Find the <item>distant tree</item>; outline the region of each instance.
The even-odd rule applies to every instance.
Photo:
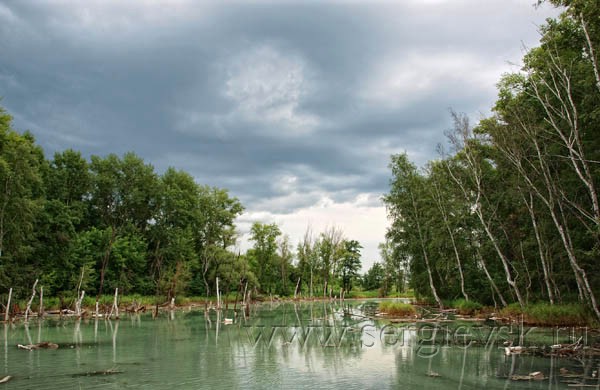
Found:
[[[362,247],[358,241],[354,240],[345,240],[343,243],[344,250],[342,256],[340,266],[340,271],[342,288],[347,292],[352,290],[352,283],[359,275],[359,271],[361,268],[361,255],[360,251]]]
[[[39,269],[30,261],[35,237],[35,222],[43,206],[43,191],[42,170],[46,164],[41,148],[35,144],[34,137],[30,133],[18,134],[12,127],[12,118],[4,109],[0,108],[0,284],[5,288],[14,287],[18,289],[26,284],[31,283],[39,274]]]
[[[363,277],[363,281],[362,285],[365,290],[376,290],[380,289],[383,285],[384,280],[386,276],[385,271],[383,267],[379,262],[375,262],[369,269]]]
[[[278,247],[277,240],[281,233],[279,227],[275,224],[263,224],[256,221],[252,226],[250,236],[250,240],[254,242],[253,247],[248,251],[247,255],[250,259],[252,268],[257,278],[261,290],[266,293],[275,293],[280,276],[279,257],[277,253]]]

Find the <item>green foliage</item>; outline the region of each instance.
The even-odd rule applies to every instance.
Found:
[[[407,317],[412,317],[416,314],[416,310],[413,305],[401,302],[391,301],[384,301],[379,303],[379,311],[384,313],[390,316]]]
[[[263,292],[270,293],[276,293],[281,280],[278,272],[280,259],[277,254],[278,245],[277,244],[277,239],[281,234],[279,227],[275,224],[262,224],[256,221],[252,226],[250,240],[254,242],[254,246],[248,253],[251,267],[254,271],[257,277],[259,286]]]
[[[458,299],[452,301],[449,306],[452,308],[457,309],[458,314],[467,315],[472,315],[477,313],[484,307],[480,303],[473,301],[468,301],[464,299]]]
[[[379,263],[375,262],[369,269],[363,278],[362,282],[362,286],[364,290],[379,290],[383,285],[384,280],[386,276],[383,266]],[[381,291],[378,293],[381,294]]]
[[[352,289],[353,281],[357,279],[359,275],[358,271],[361,269],[361,263],[360,256],[361,258],[360,250],[362,247],[358,241],[354,240],[349,241],[344,241],[343,246],[344,251],[342,255],[340,268],[342,287],[345,291],[349,291]]]
[[[499,315],[513,318],[515,320],[519,322],[522,318],[525,323],[542,326],[572,326],[593,325],[598,322],[594,318],[594,316],[586,306],[579,304],[569,304],[551,305],[544,302],[531,304],[522,309],[514,305],[510,305],[501,311]]]
[[[551,324],[550,316],[566,317],[561,308],[570,302],[582,302],[600,320],[599,294],[600,276],[595,270],[600,248],[600,211],[598,191],[600,184],[600,110],[597,103],[600,99],[600,32],[597,21],[600,14],[600,3],[588,0],[558,1],[551,2],[567,7],[558,19],[549,19],[542,28],[540,46],[529,51],[524,58],[521,72],[505,75],[498,85],[499,93],[493,115],[472,128],[466,115],[452,113],[455,127],[447,132],[450,150],[441,150],[442,159],[430,162],[420,171],[404,154],[392,156],[390,190],[384,197],[391,222],[382,256],[388,264],[403,258],[409,263],[409,282],[418,298],[452,301],[462,296],[454,305],[467,312],[478,311],[473,299],[486,305],[509,306],[505,310],[528,308],[538,321]],[[527,305],[536,301],[548,302],[549,309]],[[583,317],[571,308],[575,318],[584,321]]]
[[[170,168],[160,177],[153,168],[134,153],[127,153],[121,157],[111,154],[105,157],[92,156],[88,162],[79,152],[68,150],[55,154],[51,161],[46,161],[42,151],[29,133],[20,134],[12,129],[10,116],[0,107],[0,247],[0,289],[14,288],[16,299],[27,295],[35,279],[39,278],[47,296],[55,295],[73,301],[78,289],[86,291],[86,299],[104,299],[103,291],[118,289],[125,294],[152,294],[168,298],[178,295],[208,292],[215,287],[213,278],[219,275],[225,282],[225,288],[237,288],[241,281],[247,280],[256,286],[256,279],[250,271],[245,257],[235,256],[229,249],[236,244],[235,220],[244,209],[226,190],[198,185],[189,174]]]

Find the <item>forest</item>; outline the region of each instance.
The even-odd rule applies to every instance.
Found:
[[[576,303],[584,305],[599,320],[600,273],[597,268],[600,257],[600,210],[598,192],[600,181],[600,71],[598,56],[600,49],[600,4],[595,1],[553,1],[553,5],[566,7],[560,17],[542,25],[540,46],[529,50],[524,56],[521,71],[504,75],[498,84],[498,97],[490,116],[473,125],[465,114],[452,112],[453,128],[446,132],[447,144],[439,146],[439,157],[420,169],[403,154],[394,155],[390,164],[392,175],[389,193],[383,197],[392,223],[387,238],[396,258],[403,258],[411,270],[411,284],[416,294],[428,297],[441,307],[447,299],[472,300],[499,307],[514,305],[522,308],[532,303]]]
[[[71,148],[48,158],[31,133],[14,130],[10,114],[0,107],[0,296],[5,297],[11,287],[20,299],[28,295],[37,279],[48,296],[72,298],[81,290],[97,298],[116,289],[125,294],[140,294],[166,300],[176,296],[213,296],[218,286],[225,294],[247,288],[266,295],[338,296],[359,285],[366,290],[379,290],[380,296],[412,289],[416,296],[441,306],[456,298],[499,307],[543,302],[548,304],[581,303],[600,320],[599,296],[600,276],[596,268],[600,255],[600,206],[598,195],[600,176],[600,64],[600,6],[596,1],[552,0],[553,5],[564,7],[564,13],[540,27],[540,46],[527,51],[520,71],[504,75],[498,84],[498,97],[490,116],[472,125],[469,116],[452,111],[453,128],[446,132],[447,142],[438,148],[439,157],[418,168],[404,153],[391,156],[389,192],[382,196],[391,224],[384,242],[380,246],[381,259],[361,278],[361,238],[349,239],[335,226],[318,233],[308,229],[299,243],[292,243],[276,224],[255,222],[250,231],[251,248],[241,254],[235,222],[245,207],[225,189],[201,185],[188,173],[172,168],[160,173],[134,153],[86,157]]]
[[[178,296],[215,296],[216,280],[220,280],[219,290],[225,294],[243,289],[269,295],[331,295],[335,285],[338,296],[340,289],[350,291],[361,267],[359,241],[346,239],[340,229],[333,227],[315,235],[309,230],[295,249],[276,224],[254,223],[249,234],[253,247],[243,254],[237,249],[238,233],[234,222],[244,209],[240,201],[223,189],[200,185],[186,172],[170,168],[161,174],[132,152],[121,157],[111,154],[105,157],[93,156],[88,160],[74,149],[57,153],[49,161],[31,133],[19,133],[12,128],[12,117],[4,110],[0,110],[0,288],[5,296],[12,287],[16,297],[22,299],[30,294],[37,279],[37,288],[44,287],[46,296],[72,299],[82,291],[97,298],[118,288],[121,294],[139,294],[165,300]]]

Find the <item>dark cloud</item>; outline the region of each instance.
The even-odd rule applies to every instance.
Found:
[[[349,202],[360,194],[372,194],[370,203],[387,189],[389,154],[406,151],[420,164],[435,156],[435,145],[443,140],[443,131],[449,127],[448,107],[474,115],[489,108],[495,96],[494,85],[502,71],[508,70],[506,62],[519,60],[522,41],[533,45],[537,40],[535,24],[554,11],[544,7],[537,11],[522,1],[414,1],[379,4],[367,3],[265,2],[241,3],[135,2],[44,3],[35,1],[13,1],[0,6],[0,92],[19,129],[31,129],[49,154],[67,148],[75,148],[87,155],[134,151],[161,171],[170,165],[191,172],[199,182],[227,188],[251,210],[265,208],[282,214],[313,205],[326,197],[336,202]]]

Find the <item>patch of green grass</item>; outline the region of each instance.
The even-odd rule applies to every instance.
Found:
[[[459,314],[466,315],[470,315],[477,314],[484,307],[480,303],[473,301],[468,301],[464,299],[459,299],[451,301],[449,307],[456,309]]]
[[[349,299],[356,298],[378,298],[380,297],[379,292],[378,290],[369,290],[363,291],[353,290],[345,294],[345,298]]]
[[[534,303],[522,308],[517,304],[512,304],[501,310],[500,315],[520,319],[521,315],[523,316],[523,321],[529,324],[544,326],[573,326],[594,325],[594,319],[588,308],[580,304],[557,304],[553,305],[546,303]]]
[[[416,310],[413,305],[401,302],[388,301],[384,301],[379,303],[379,311],[385,313],[389,315],[403,317],[411,317],[416,314]]]

